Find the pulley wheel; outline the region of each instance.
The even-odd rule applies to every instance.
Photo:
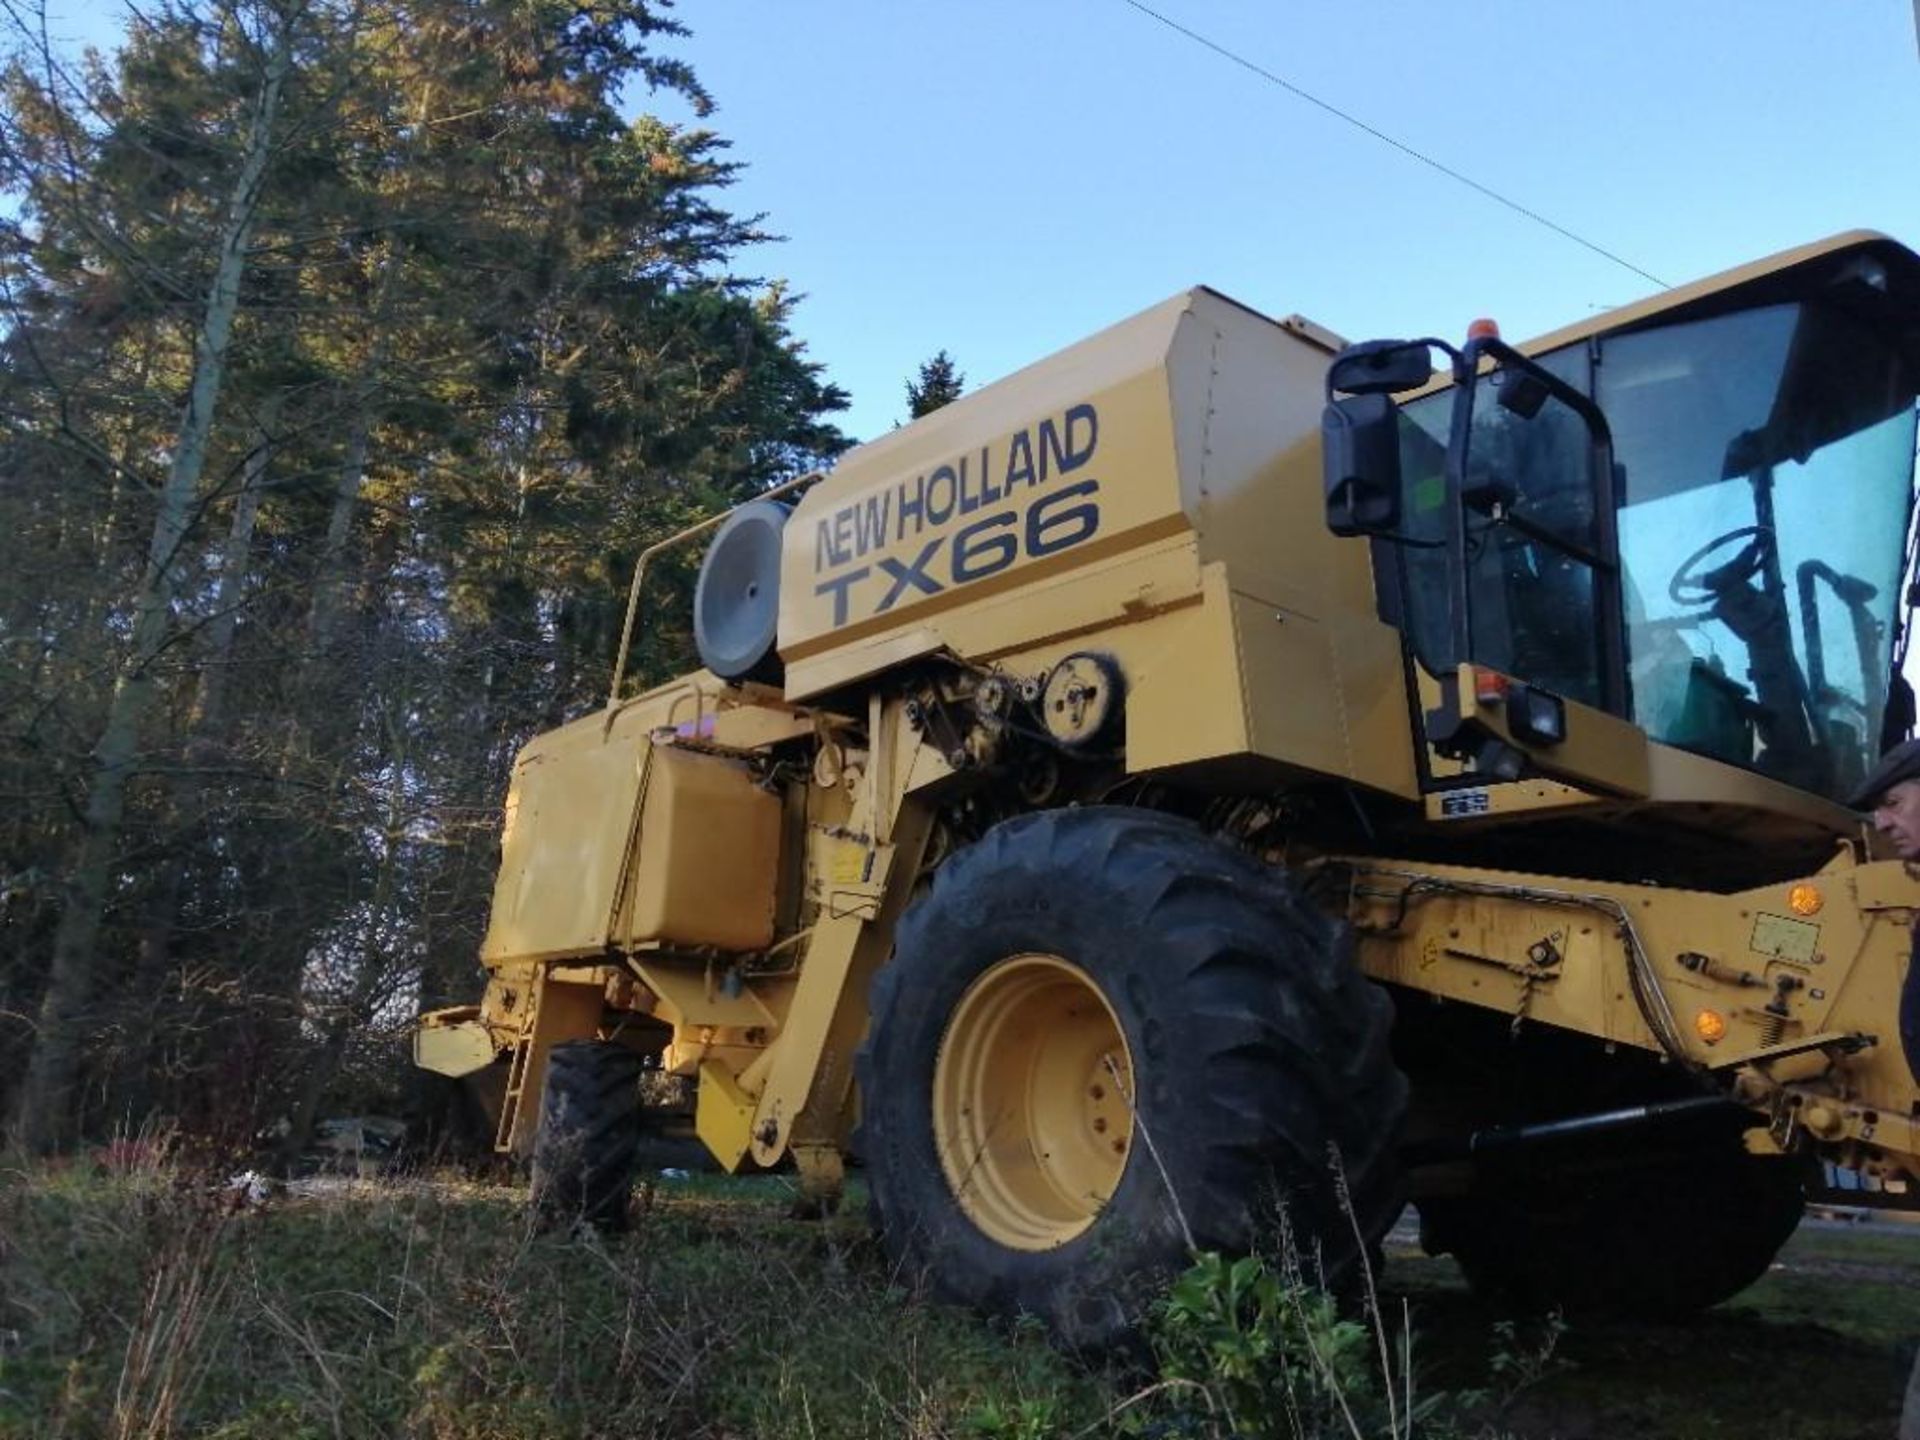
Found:
[[[1075,652],[1058,663],[1046,678],[1040,701],[1040,717],[1045,728],[1056,741],[1069,748],[1087,747],[1112,735],[1121,712],[1124,682],[1119,668],[1109,656],[1093,652]]]

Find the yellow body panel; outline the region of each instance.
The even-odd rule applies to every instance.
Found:
[[[603,993],[598,985],[560,983],[540,976],[535,992],[530,1025],[523,1034],[510,1068],[508,1098],[496,1144],[499,1149],[520,1155],[529,1155],[540,1117],[540,1101],[548,1056],[555,1045],[596,1036],[604,1011]]]
[[[939,651],[982,661],[1056,656],[1091,634],[1128,672],[1128,768],[1143,772],[1250,751],[1302,770],[1324,770],[1394,794],[1417,794],[1399,681],[1399,635],[1371,615],[1371,569],[1364,546],[1331,537],[1321,519],[1318,474],[1319,388],[1330,336],[1301,321],[1274,322],[1205,289],[1192,290],[852,453],[795,509],[784,543],[780,641],[789,698],[805,698]],[[1311,687],[1332,695],[1342,723],[1332,735],[1297,702]],[[1140,622],[1196,601],[1218,610],[1151,628]],[[1241,612],[1290,616],[1292,628],[1247,623]]]
[[[487,965],[601,954],[610,943],[658,942],[750,948],[770,942],[779,845],[779,801],[757,787],[738,762],[689,748],[654,746],[655,730],[697,742],[733,739],[756,744],[795,733],[794,717],[786,711],[745,705],[711,677],[695,676],[625,704],[610,715],[595,714],[534,739],[516,761],[507,803],[501,862],[482,959]]]
[[[1597,786],[1632,797],[1645,797],[1651,786],[1649,752],[1653,745],[1644,731],[1625,719],[1567,699],[1561,702],[1565,718],[1565,738],[1553,745],[1529,745],[1515,739],[1508,725],[1502,700],[1481,700],[1475,695],[1476,666],[1464,662],[1455,674],[1441,681],[1441,712],[1448,720],[1461,715],[1502,741],[1523,748],[1542,771],[1556,778]]]
[[[812,694],[807,661],[826,649],[915,626],[939,633],[943,612],[1137,546],[1143,536],[1185,527],[1164,361],[1191,297],[1179,297],[853,452],[799,503],[784,535],[779,633],[791,697]],[[1027,634],[1003,633],[1002,643],[1045,638],[1049,617],[1039,612]]]
[[[671,1025],[747,1030],[778,1024],[778,1018],[757,988],[740,988],[730,993],[718,985],[712,969],[641,955],[629,961],[634,974],[656,997],[650,1011]]]
[[[626,708],[608,728],[596,715],[536,738],[518,756],[509,790],[502,839],[502,857],[482,959],[490,965],[513,959],[539,959],[595,952],[606,943],[612,902],[628,850],[648,729],[665,718],[641,704]]]
[[[1817,875],[1730,895],[1369,858],[1354,858],[1351,915],[1361,935],[1362,968],[1383,982],[1620,1044],[1667,1053],[1679,1063],[1714,1071],[1752,1070],[1752,1095],[1784,1086],[1783,1094],[1828,1101],[1836,1118],[1821,1140],[1874,1145],[1892,1172],[1920,1177],[1920,1139],[1913,1127],[1920,1092],[1900,1046],[1896,1020],[1920,896],[1920,879],[1898,862],[1857,863],[1844,854]],[[1797,912],[1793,895],[1809,887],[1819,906],[1813,915]]]
[[[779,848],[780,802],[776,796],[756,786],[749,771],[738,762],[671,746],[654,746],[647,762],[648,774],[636,854],[632,859],[631,901],[618,937],[631,944],[654,941],[737,950],[757,949],[772,942]]]
[[[730,1173],[736,1172],[745,1160],[751,1145],[751,1127],[755,1106],[753,1098],[743,1091],[728,1067],[716,1061],[707,1061],[699,1067],[695,1119],[696,1134],[719,1164]]]
[[[1334,613],[1322,619],[1238,592],[1232,596],[1232,618],[1241,701],[1247,717],[1249,752],[1315,774],[1341,777],[1409,798],[1418,793],[1396,635],[1371,617]]]

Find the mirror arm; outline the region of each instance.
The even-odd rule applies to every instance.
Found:
[[[1495,522],[1510,526],[1529,539],[1572,557],[1596,572],[1611,572],[1615,567],[1614,563],[1596,551],[1534,523],[1515,508],[1507,508]]]

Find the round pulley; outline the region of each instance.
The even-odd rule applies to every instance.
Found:
[[[1012,682],[1004,676],[992,675],[981,681],[973,696],[973,704],[976,714],[988,721],[1004,718],[1012,706],[1014,694]]]
[[[1110,657],[1092,652],[1077,652],[1060,661],[1047,676],[1040,702],[1041,719],[1049,734],[1062,745],[1072,748],[1088,746],[1108,735],[1120,713],[1123,683],[1120,669]]]
[[[776,651],[781,537],[791,507],[773,500],[756,500],[740,506],[719,528],[702,563],[694,599],[695,640],[702,663],[721,679],[777,681],[782,673]]]

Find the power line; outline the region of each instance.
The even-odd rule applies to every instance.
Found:
[[[1414,148],[1215,41],[1170,18],[1139,0],[1122,0],[1131,8],[1280,88],[1506,208],[1546,228],[1662,288],[1668,288],[1668,283],[1632,262],[1556,222]],[[1915,0],[1917,20],[1920,20],[1920,0]]]

